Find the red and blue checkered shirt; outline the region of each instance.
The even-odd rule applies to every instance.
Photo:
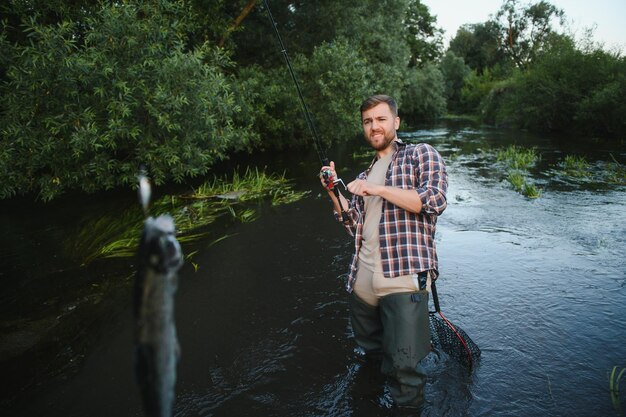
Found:
[[[430,144],[406,144],[396,139],[394,154],[386,174],[385,185],[405,189],[415,189],[423,204],[421,213],[412,213],[383,199],[383,210],[379,226],[381,259],[384,276],[390,278],[406,275],[432,270],[436,279],[438,272],[438,263],[435,245],[435,231],[437,218],[445,209],[447,205],[446,195],[448,183],[448,178],[444,162],[440,155]],[[358,256],[362,240],[363,223],[365,218],[364,201],[362,197],[354,195],[347,212],[351,220],[345,227],[355,238],[355,252],[353,256],[346,288],[351,293],[356,275]],[[371,166],[366,171],[358,175],[357,179],[366,179]],[[335,212],[337,219],[341,221],[341,217]]]

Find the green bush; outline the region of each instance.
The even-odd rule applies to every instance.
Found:
[[[482,74],[479,75],[474,71],[469,72],[464,79],[463,87],[461,88],[460,105],[460,111],[467,113],[480,113],[481,104],[489,95],[492,89],[498,81],[497,80],[489,69],[484,69]]]
[[[626,112],[626,105],[623,99],[626,88],[626,62],[623,57],[598,49],[586,50],[578,49],[570,39],[558,38],[546,52],[537,57],[536,62],[527,71],[517,73],[510,80],[510,87],[500,104],[498,111],[501,117],[511,121],[514,126],[536,130],[573,131],[579,133],[618,137],[626,132],[626,122],[623,116]]]
[[[448,111],[462,111],[461,99],[465,80],[471,72],[468,66],[464,62],[463,58],[459,57],[449,50],[444,56],[439,64],[439,68],[443,75],[445,84],[445,96],[447,100]]]
[[[445,87],[443,76],[441,72],[434,63],[430,63],[419,69],[414,68],[410,70],[407,80],[407,84],[402,95],[402,104],[400,110],[406,117],[410,123],[436,120],[446,112]]]
[[[229,150],[246,147],[255,136],[240,114],[244,99],[235,95],[232,80],[223,70],[231,63],[220,51],[206,44],[191,50],[186,49],[184,39],[186,31],[184,9],[176,3],[161,2],[159,6],[128,3],[105,6],[81,25],[65,22],[45,27],[32,18],[25,27],[31,42],[15,55],[0,89],[4,98],[2,120],[0,166],[1,175],[0,197],[33,192],[46,201],[69,189],[81,189],[88,192],[134,183],[139,166],[144,164],[156,184],[206,173],[213,163],[226,157]]]

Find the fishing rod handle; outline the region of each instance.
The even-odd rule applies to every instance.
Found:
[[[437,292],[436,285],[435,281],[433,280],[431,283],[431,290],[433,301],[435,307],[435,311],[438,312],[440,312],[440,306]]]

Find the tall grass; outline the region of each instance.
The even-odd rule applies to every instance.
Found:
[[[622,411],[621,404],[619,396],[619,384],[626,371],[626,368],[619,368],[618,366],[614,366],[609,376],[609,387],[610,397],[614,408],[619,415],[622,415]]]
[[[498,162],[502,162],[506,164],[507,173],[507,179],[514,189],[529,198],[538,198],[541,194],[540,190],[534,185],[527,182],[523,174],[539,160],[539,156],[534,148],[527,149],[511,145],[505,149],[498,151],[496,157]]]
[[[611,155],[612,161],[598,161],[592,164],[588,162],[584,156],[567,155],[557,163],[555,173],[562,176],[568,177],[577,181],[626,185],[626,166],[620,163]]]
[[[526,149],[512,145],[505,149],[497,152],[497,160],[500,162],[505,162],[509,168],[526,170],[535,164],[539,158],[535,148]]]
[[[562,164],[565,172],[569,175],[575,177],[584,177],[590,175],[590,165],[586,160],[584,156],[566,155],[564,160]]]
[[[270,201],[272,205],[290,204],[302,198],[309,192],[297,192],[293,190],[290,182],[284,175],[268,174],[263,171],[247,169],[243,175],[235,171],[231,178],[223,177],[215,177],[196,188],[190,194],[178,196],[166,196],[156,201],[150,208],[151,215],[156,216],[167,213],[173,217],[177,231],[177,239],[182,243],[192,242],[204,238],[210,233],[206,227],[224,216],[242,222],[250,222],[256,220],[258,214],[254,208],[246,206],[247,202],[265,199]],[[88,264],[99,258],[111,258],[130,257],[135,255],[143,226],[144,217],[138,205],[118,215],[106,215],[82,225],[65,243],[66,252],[83,264]]]
[[[522,191],[525,184],[525,180],[523,176],[519,172],[511,171],[508,175],[507,180],[511,183],[515,190],[520,192]]]
[[[244,201],[255,200],[270,196],[273,205],[285,204],[297,201],[306,195],[309,192],[296,192],[291,189],[290,181],[286,179],[284,175],[268,174],[263,171],[261,172],[257,169],[252,170],[247,168],[243,176],[236,171],[231,178],[220,177],[216,177],[211,181],[207,181],[194,190],[191,194],[185,196],[186,198],[197,199],[223,198]]]
[[[541,195],[541,191],[533,184],[531,184],[525,183],[522,192],[522,194],[529,198],[539,198]]]

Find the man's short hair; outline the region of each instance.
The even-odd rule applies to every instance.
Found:
[[[391,96],[380,94],[376,95],[373,95],[364,100],[360,108],[361,116],[365,110],[366,111],[376,106],[381,103],[387,103],[394,117],[398,117],[397,104],[396,102]]]

